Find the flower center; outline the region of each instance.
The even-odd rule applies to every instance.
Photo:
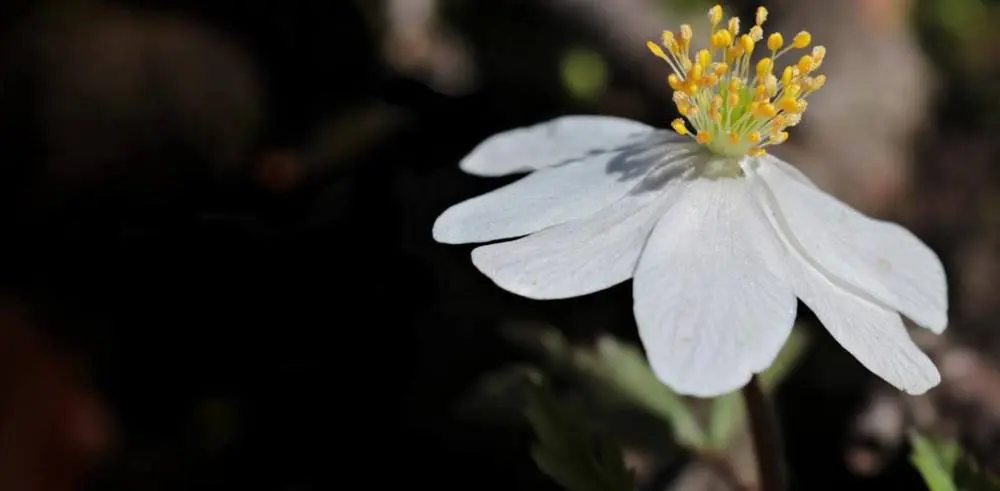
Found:
[[[746,34],[741,35],[739,18],[732,17],[724,28],[719,28],[723,15],[722,6],[716,5],[708,13],[712,33],[709,38],[710,49],[703,49],[691,56],[692,27],[684,24],[677,35],[670,31],[664,31],[661,45],[651,41],[646,44],[653,54],[666,61],[674,71],[668,78],[677,108],[695,130],[689,130],[682,117],[673,121],[672,126],[680,135],[688,135],[714,153],[727,157],[758,156],[764,154],[767,146],[780,144],[788,139],[787,128],[797,125],[807,106],[806,98],[825,84],[826,75],[811,75],[821,65],[826,53],[824,46],[817,46],[781,71],[780,78],[774,75],[774,61],[791,50],[807,48],[811,42],[811,35],[805,31],[798,33],[787,47],[780,32],[767,36],[766,46],[770,53],[752,65],[751,60],[756,44],[764,39],[763,25],[768,15],[764,6],[757,9],[754,24]]]

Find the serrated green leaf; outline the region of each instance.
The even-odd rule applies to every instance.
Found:
[[[922,476],[931,491],[960,491],[954,482],[953,475],[956,463],[961,454],[961,448],[956,442],[940,441],[923,436],[916,432],[912,432],[910,440],[913,448],[910,459]]]
[[[633,491],[635,486],[631,474],[624,464],[621,449],[608,440],[599,438],[591,432],[589,423],[584,414],[579,408],[563,403],[543,385],[534,385],[529,390],[529,397],[524,413],[534,429],[538,440],[532,449],[532,456],[541,471],[570,491]]]

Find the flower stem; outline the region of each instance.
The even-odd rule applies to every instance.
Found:
[[[777,418],[763,390],[758,376],[754,375],[751,380],[742,390],[742,394],[745,399],[754,451],[758,466],[759,490],[764,491],[785,491],[786,485],[782,443]]]

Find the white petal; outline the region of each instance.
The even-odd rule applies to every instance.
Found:
[[[653,132],[653,128],[642,123],[617,117],[579,115],[562,117],[528,127],[517,128],[491,136],[476,147],[460,163],[460,168],[466,172],[482,176],[500,176],[520,172],[531,171],[553,166],[596,153],[614,153],[617,149]]]
[[[791,178],[803,184],[814,188],[818,188],[808,176],[796,167],[780,159],[769,154],[765,154],[764,156],[759,158],[766,160],[766,162],[778,168]]]
[[[662,140],[653,138],[631,147],[613,156],[595,155],[576,162],[538,171],[504,187],[453,206],[438,217],[433,228],[433,236],[438,242],[447,243],[483,242],[525,235],[559,224],[589,217],[618,200],[634,189],[643,188],[652,183],[660,184],[659,177],[662,173],[693,164],[691,153],[698,145],[691,143],[664,145]]]
[[[674,181],[662,190],[632,193],[589,218],[559,225],[518,240],[479,247],[472,252],[473,264],[500,287],[518,295],[536,299],[556,299],[580,296],[608,288],[632,277],[641,252],[654,225],[666,209],[677,200],[682,183]]]
[[[784,271],[777,238],[761,214],[750,189],[743,179],[699,180],[691,182],[680,199],[656,225],[636,269],[634,285],[634,309],[641,337],[653,370],[662,381],[680,393],[708,397],[730,392],[746,384],[752,375],[769,367],[789,334],[794,321],[797,303]]]
[[[899,314],[892,310],[856,295],[851,291],[852,287],[834,278],[829,278],[810,261],[792,238],[781,236],[789,257],[787,267],[796,294],[814,313],[835,339],[868,369],[894,386],[911,394],[920,394],[939,383],[940,376],[935,366],[910,338]],[[781,230],[781,213],[769,208],[767,214],[775,228]],[[764,206],[771,207],[766,200],[761,200]]]
[[[814,313],[835,339],[865,367],[894,386],[910,394],[921,394],[940,383],[940,375],[933,363],[916,345],[909,336],[898,313],[855,296],[836,286],[803,261],[800,266],[801,281],[796,281],[796,293]]]
[[[920,325],[937,332],[943,331],[947,325],[947,286],[943,267],[937,255],[909,231],[895,223],[873,220],[816,188],[804,185],[780,170],[764,164],[758,171],[766,183],[765,194],[776,204],[781,216],[778,224],[815,267],[825,275],[843,282],[850,291],[887,308],[898,311]]]

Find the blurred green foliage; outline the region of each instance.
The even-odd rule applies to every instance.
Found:
[[[970,457],[965,455],[960,445],[956,441],[926,436],[913,431],[910,438],[912,447],[911,460],[926,482],[930,491],[1000,491],[1000,480],[981,467]]]
[[[573,97],[584,102],[591,102],[600,98],[605,92],[608,82],[608,68],[605,59],[595,51],[584,48],[572,48],[565,53],[560,61],[560,72],[563,83],[568,93]]]

